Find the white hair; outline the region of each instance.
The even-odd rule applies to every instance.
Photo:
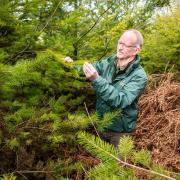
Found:
[[[137,30],[135,29],[130,29],[128,30],[127,30],[123,33],[129,32],[133,32],[136,36],[137,40],[136,44],[138,47],[142,47],[144,41],[143,38],[142,34]]]

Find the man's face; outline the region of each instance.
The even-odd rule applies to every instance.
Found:
[[[122,35],[118,41],[117,48],[117,58],[122,59],[127,59],[135,56],[140,50],[139,46],[138,48],[137,45],[137,39],[136,35],[132,32],[128,32],[130,31],[126,32]]]

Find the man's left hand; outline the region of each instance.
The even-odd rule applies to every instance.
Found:
[[[91,81],[95,80],[99,75],[95,68],[89,63],[87,62],[85,62],[83,66],[83,70],[86,77],[88,79]]]

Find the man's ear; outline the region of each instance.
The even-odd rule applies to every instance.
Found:
[[[136,49],[136,54],[138,54],[141,50],[140,46],[139,48],[138,46]]]

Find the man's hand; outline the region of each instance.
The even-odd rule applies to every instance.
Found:
[[[91,81],[95,80],[99,75],[95,68],[89,63],[87,62],[85,62],[83,66],[83,70],[86,77],[88,79]]]
[[[68,56],[64,58],[64,61],[68,63],[73,62],[73,59],[70,57]]]

